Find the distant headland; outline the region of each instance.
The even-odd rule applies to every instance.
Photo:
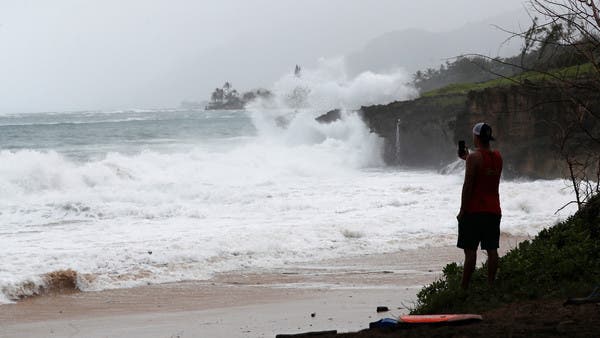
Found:
[[[207,110],[237,110],[244,109],[248,103],[257,99],[263,99],[267,100],[273,97],[273,93],[267,89],[259,88],[241,93],[236,90],[229,81],[226,81],[221,88],[215,88],[210,97],[210,101],[203,107]],[[296,77],[301,77],[302,70],[300,66],[296,65],[293,72]]]
[[[258,98],[268,99],[273,95],[269,90],[261,88],[245,92],[241,94],[235,89],[232,86],[230,82],[226,82],[221,88],[216,88],[212,93],[209,101],[205,108],[207,110],[235,110],[244,109],[248,103]]]

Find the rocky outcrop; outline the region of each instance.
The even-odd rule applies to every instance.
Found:
[[[361,108],[363,118],[371,129],[384,138],[384,157],[387,164],[419,167],[439,167],[449,163],[456,158],[456,139],[454,131],[457,117],[465,111],[467,95],[449,95],[415,99],[410,101],[396,102],[386,105],[369,106]]]
[[[504,159],[504,177],[551,178],[563,177],[565,173],[564,153],[576,154],[582,150],[600,153],[597,143],[591,142],[585,132],[599,133],[600,129],[599,119],[586,116],[584,106],[600,112],[600,94],[583,86],[568,88],[539,83],[535,85],[496,87],[461,95],[427,97],[409,101],[392,103],[384,106],[362,107],[363,118],[372,130],[385,138],[384,156],[387,164],[438,168],[456,160],[456,144],[459,139],[465,140],[467,144],[472,144],[472,125],[483,120],[491,125],[497,141],[492,145],[502,152]],[[563,144],[564,135],[568,135],[567,142]]]
[[[334,109],[314,119],[318,122],[321,123],[331,123],[341,119],[341,110],[339,109]]]

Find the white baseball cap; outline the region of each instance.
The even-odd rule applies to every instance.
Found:
[[[486,139],[492,141],[496,139],[492,136],[492,129],[488,124],[483,122],[478,122],[473,128],[473,134],[476,135],[485,140]]]

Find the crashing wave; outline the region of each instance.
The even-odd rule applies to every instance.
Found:
[[[65,270],[59,270],[51,272],[20,282],[3,284],[0,289],[0,304],[3,303],[2,298],[4,298],[4,302],[12,302],[31,297],[49,294],[65,294],[79,291],[78,273],[70,268]]]

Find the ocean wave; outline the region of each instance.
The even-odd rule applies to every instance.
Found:
[[[130,117],[128,118],[117,119],[95,120],[90,121],[82,120],[69,120],[68,122],[64,121],[60,122],[56,121],[50,122],[26,122],[18,123],[6,122],[4,123],[0,122],[0,127],[6,127],[29,126],[66,126],[88,124],[92,125],[95,124],[118,123],[128,122],[145,121],[160,121],[165,120],[168,118],[159,119],[152,117]]]
[[[37,276],[26,280],[13,283],[0,283],[0,304],[5,303],[9,303],[31,297],[49,294],[68,294],[79,291],[78,282],[79,278],[78,273],[72,269],[54,271]]]
[[[86,116],[101,115],[122,114],[131,113],[147,113],[170,112],[175,112],[182,111],[182,109],[174,108],[145,109],[140,108],[138,109],[133,108],[129,109],[101,110],[84,110],[62,111],[33,112],[24,112],[0,113],[0,117],[14,117],[37,116],[49,116],[72,115],[82,115]]]
[[[453,162],[448,164],[439,170],[438,171],[440,174],[445,175],[450,175],[463,174],[465,170],[465,161],[461,159],[458,159]]]

